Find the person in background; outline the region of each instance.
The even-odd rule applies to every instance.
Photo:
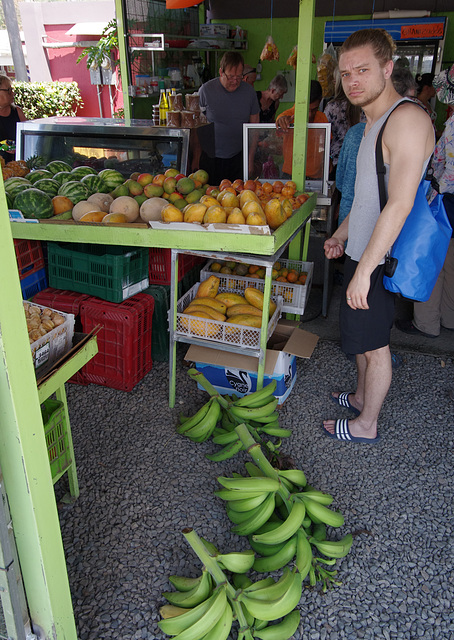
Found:
[[[429,300],[425,302],[414,302],[413,320],[396,320],[395,325],[398,329],[408,334],[417,334],[432,338],[439,337],[442,326],[447,329],[454,330],[454,239],[451,238],[446,258]],[[429,202],[436,194],[436,190],[444,195],[443,200],[450,223],[454,228],[454,114],[446,122],[445,129],[436,146],[431,164],[433,175],[432,183],[437,189],[429,195]],[[454,105],[454,64],[449,70],[445,70],[436,76],[433,83],[437,93],[437,97],[442,103]]]
[[[340,51],[339,66],[344,90],[349,100],[364,110],[367,122],[358,153],[354,200],[350,213],[333,235],[324,242],[325,255],[329,260],[341,257],[346,249],[343,290],[340,308],[341,347],[345,354],[356,354],[357,384],[355,392],[332,393],[331,398],[335,403],[352,411],[357,416],[353,419],[324,420],[323,433],[334,440],[375,443],[378,439],[378,418],[389,389],[392,377],[392,365],[389,344],[394,315],[394,295],[384,289],[383,281],[385,256],[394,242],[412,208],[417,188],[433,151],[435,137],[430,119],[423,110],[410,102],[401,105],[393,111],[402,99],[393,86],[391,78],[395,45],[389,33],[382,29],[363,29],[352,34],[345,40]],[[381,211],[375,165],[375,143],[377,135],[389,115],[382,140],[384,161],[387,166],[388,201]]]
[[[435,75],[431,73],[426,73],[424,74],[420,74],[416,76],[417,88],[416,98],[430,116],[435,128],[436,113],[433,109],[429,101],[437,94],[432,84]]]
[[[254,68],[250,65],[246,64],[244,67],[243,74],[243,81],[246,82],[254,87],[254,84],[257,78],[257,75],[256,68]]]
[[[257,96],[260,108],[260,123],[273,123],[279,106],[280,101],[288,89],[287,81],[283,75],[277,74],[271,81],[268,88],[262,92],[257,90]]]
[[[415,98],[417,91],[417,84],[415,79],[412,74],[408,68],[400,67],[394,67],[391,77],[394,87],[399,94],[403,97],[410,97]]]
[[[215,141],[215,158],[210,157],[202,150],[199,164],[200,168],[208,172],[211,185],[220,184],[222,179],[227,178],[233,181],[243,176],[243,123],[259,121],[259,108],[256,93],[251,85],[243,81],[244,62],[241,53],[234,51],[228,51],[223,56],[220,62],[219,77],[205,83],[199,90],[199,100],[201,111],[205,113],[208,121],[214,123]]]
[[[334,180],[336,173],[336,169],[341,148],[346,134],[349,129],[360,122],[360,118],[365,123],[365,117],[360,108],[350,103],[343,90],[341,79],[337,68],[335,74],[335,95],[327,104],[324,110],[326,116],[331,125],[331,136],[330,155],[333,168],[330,178]]]
[[[282,177],[285,179],[291,179],[293,154],[293,132],[290,132],[290,128],[294,121],[295,106],[279,114],[276,120],[276,127],[285,133],[283,140],[283,152],[284,160],[282,168]],[[308,131],[306,165],[306,177],[312,179],[321,179],[323,170],[323,150],[320,150],[320,137],[318,131]],[[318,109],[322,98],[322,89],[320,83],[312,79],[310,88],[308,122],[311,123],[328,123],[326,115]]]
[[[26,120],[25,116],[22,110],[14,104],[14,95],[10,79],[4,75],[0,75],[0,142],[6,140],[16,142],[16,126],[18,122],[22,122]],[[0,151],[0,154],[7,163],[16,157],[14,151]]]

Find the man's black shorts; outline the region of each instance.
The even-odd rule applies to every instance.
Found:
[[[343,288],[340,309],[340,320],[341,348],[347,354],[360,354],[381,348],[390,344],[390,332],[393,325],[395,296],[384,288],[383,283],[384,265],[379,265],[371,275],[371,285],[367,299],[369,310],[354,310],[349,307],[346,300],[346,290],[358,264],[346,255],[344,266],[344,275]]]

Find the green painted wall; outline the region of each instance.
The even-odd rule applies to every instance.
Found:
[[[288,57],[297,41],[298,27],[298,18],[276,18],[272,19],[245,19],[235,23],[231,22],[231,27],[239,26],[248,31],[248,50],[243,52],[246,63],[255,66],[259,60],[260,55],[268,35],[272,35],[280,54],[280,61],[263,61],[262,79],[254,84],[257,90],[263,90],[267,88],[270,81],[280,71],[291,68],[286,63]],[[432,16],[448,16],[448,26],[443,61],[443,67],[450,66],[454,61],[454,11],[444,13],[433,13]],[[313,31],[313,53],[317,59],[323,51],[324,33],[325,23],[332,20],[332,16],[314,18]],[[446,119],[446,106],[437,102],[437,109],[439,125]],[[334,17],[334,20],[370,19],[370,14]],[[279,112],[290,107],[291,103],[284,103],[280,104]],[[312,78],[316,79],[316,63],[312,70]]]

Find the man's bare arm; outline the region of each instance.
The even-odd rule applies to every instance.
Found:
[[[434,134],[430,119],[420,107],[410,105],[403,105],[392,114],[386,126],[383,137],[384,162],[389,165],[388,200],[378,220],[370,240],[359,262],[358,267],[348,289],[348,295],[352,300],[352,305],[356,308],[367,308],[367,296],[370,284],[370,276],[392,246],[412,208],[415,196],[422,174],[424,163],[431,155],[434,143]]]

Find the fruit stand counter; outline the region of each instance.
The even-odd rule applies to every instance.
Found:
[[[38,222],[11,222],[13,238],[63,242],[73,242],[97,244],[168,248],[177,248],[183,250],[229,252],[273,256],[281,248],[285,246],[310,218],[312,211],[316,204],[316,195],[312,194],[310,198],[283,224],[270,235],[255,235],[244,233],[216,233],[205,231],[174,231],[170,222],[169,230],[151,229],[142,224],[116,225],[107,225],[92,223],[78,223],[62,221]]]

